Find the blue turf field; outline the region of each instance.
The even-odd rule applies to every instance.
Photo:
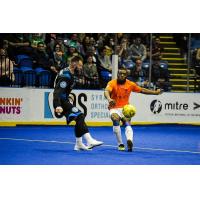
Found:
[[[3,165],[81,165],[200,165],[200,126],[180,125],[150,125],[148,126],[134,126],[134,142],[135,148],[133,152],[118,152],[116,144],[116,139],[112,132],[112,127],[91,127],[89,128],[92,135],[97,139],[104,141],[104,145],[93,149],[92,151],[83,151],[77,152],[73,150],[75,140],[72,126],[28,126],[6,127],[0,127],[0,164]],[[125,142],[124,132],[123,128],[122,133]]]

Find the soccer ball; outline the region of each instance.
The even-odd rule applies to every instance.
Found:
[[[125,105],[122,110],[123,115],[127,118],[130,118],[134,116],[136,112],[136,110],[135,106],[128,104],[129,105]]]

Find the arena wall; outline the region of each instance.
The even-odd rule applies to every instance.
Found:
[[[17,124],[31,124],[36,125],[40,124],[45,125],[65,125],[65,118],[59,119],[55,118],[52,105],[52,89],[41,89],[19,88],[0,88],[0,126],[14,126]],[[137,112],[132,121],[133,124],[149,124],[166,123],[195,124],[200,125],[200,93],[164,93],[158,96],[132,93],[130,103],[136,106]],[[73,90],[73,94],[75,98],[75,105],[86,114],[86,121],[88,125],[103,126],[112,124],[109,118],[109,113],[107,109],[107,102],[104,97],[103,90]]]

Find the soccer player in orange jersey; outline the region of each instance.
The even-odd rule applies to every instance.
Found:
[[[139,93],[157,95],[162,93],[163,92],[159,89],[155,90],[155,91],[140,87],[135,83],[127,79],[128,73],[127,74],[127,69],[123,67],[120,67],[118,71],[117,79],[116,79],[109,81],[105,89],[104,94],[109,104],[108,108],[110,111],[110,116],[113,123],[113,132],[115,133],[117,140],[118,146],[118,150],[123,151],[125,150],[125,146],[123,143],[121,133],[120,121],[122,121],[125,126],[125,133],[127,141],[127,147],[129,152],[131,152],[133,148],[133,131],[130,123],[131,119],[127,119],[122,113],[122,109],[125,105],[129,104],[129,99],[131,92],[135,92]]]

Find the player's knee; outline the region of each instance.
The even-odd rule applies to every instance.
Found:
[[[131,121],[128,120],[124,118],[122,120],[122,125],[126,127],[129,126],[131,126]]]
[[[111,120],[114,121],[120,121],[120,118],[118,114],[114,113],[111,115]]]
[[[119,125],[120,121],[120,119],[119,115],[118,115],[114,113],[111,115],[111,119],[113,122],[114,127],[115,126]]]
[[[82,113],[77,107],[72,107],[71,110],[70,114],[66,115],[67,123],[68,124],[72,121],[76,121],[79,115],[83,114]]]
[[[124,124],[124,126],[128,127],[126,126],[131,126],[131,122],[129,121],[125,121]]]
[[[85,120],[85,115],[83,113],[79,114],[75,119],[76,125],[77,128],[82,127],[86,125]]]
[[[81,113],[76,117],[75,121],[77,122],[81,122],[85,120],[85,115],[82,113]]]

